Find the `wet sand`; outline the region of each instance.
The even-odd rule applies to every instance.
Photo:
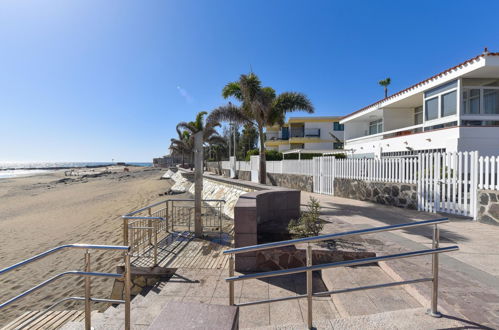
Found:
[[[122,226],[121,215],[150,204],[168,198],[161,195],[170,189],[170,181],[158,179],[164,172],[157,169],[131,167],[129,172],[124,172],[122,167],[113,167],[109,173],[96,177],[66,177],[63,170],[44,175],[0,180],[0,268],[4,268],[29,257],[59,245],[73,243],[107,244],[122,245]],[[74,249],[62,251],[17,270],[0,276],[0,302],[3,302],[42,281],[61,272],[69,270],[82,270],[84,250]],[[0,311],[0,326],[25,311],[40,310],[65,297],[83,295],[83,278],[75,276],[67,276],[56,281]],[[121,260],[121,253],[115,252],[91,251],[91,259],[92,271],[115,271],[115,267]],[[92,283],[92,297],[109,298],[113,281],[109,279],[95,279]],[[56,309],[64,309],[63,305]]]

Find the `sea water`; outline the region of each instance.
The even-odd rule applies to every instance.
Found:
[[[56,169],[87,167],[96,167],[117,165],[116,163],[110,162],[0,162],[0,179],[5,178],[11,178],[37,175],[49,173]],[[126,165],[141,166],[152,166],[152,163],[142,162],[127,162]]]

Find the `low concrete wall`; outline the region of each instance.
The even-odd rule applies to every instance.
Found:
[[[287,232],[288,223],[292,219],[297,219],[300,214],[300,191],[288,189],[277,189],[273,190],[266,190],[251,192],[240,196],[234,208],[234,234],[235,248],[263,243],[262,237],[274,234],[281,235]],[[237,255],[235,261],[235,266],[237,271],[256,271],[257,267],[256,252],[251,252]]]
[[[496,225],[499,225],[499,194],[497,191],[485,190],[478,190],[478,214],[477,219],[479,222]]]
[[[342,179],[336,178],[334,184],[334,192],[335,196],[373,202],[411,209],[417,209],[417,186],[413,184],[404,184],[368,181],[349,179]]]
[[[313,177],[306,175],[285,174],[271,173],[267,173],[267,185],[277,186],[300,190],[309,192],[313,192]],[[222,170],[217,168],[209,167],[207,171],[226,177],[230,177],[230,170]],[[238,179],[247,181],[251,181],[251,171],[237,171],[237,175]]]

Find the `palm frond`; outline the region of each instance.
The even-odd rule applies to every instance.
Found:
[[[182,129],[183,129],[183,132],[188,131],[188,133],[193,134],[197,132],[197,128],[194,122],[179,122],[176,127],[177,127],[177,130]],[[183,134],[185,134],[184,132]]]
[[[207,111],[200,111],[196,116],[195,122],[194,123],[195,128],[196,126],[197,131],[202,131],[204,126],[204,116],[209,113],[205,112]]]
[[[241,107],[236,106],[229,102],[227,105],[221,106],[213,110],[208,117],[206,121],[210,123],[217,122],[231,122],[241,124],[252,123],[251,119],[247,116],[241,111]]]
[[[233,97],[240,101],[243,101],[243,98],[240,86],[238,82],[230,82],[223,88],[222,92],[222,96],[226,99],[230,97]]]
[[[242,74],[239,80],[239,84],[241,92],[243,99],[242,101],[248,103],[254,102],[258,97],[261,92],[262,87],[261,86],[261,82],[257,75],[251,72],[249,75]]]
[[[289,112],[300,111],[304,111],[308,113],[314,113],[314,108],[311,102],[305,94],[296,92],[284,92],[277,96],[274,102],[274,108],[276,111],[284,114]]]
[[[213,135],[204,140],[206,141],[205,142],[211,145],[226,145],[227,143],[227,142],[224,137],[217,135]]]

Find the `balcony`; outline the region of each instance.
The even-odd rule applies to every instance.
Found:
[[[313,137],[320,137],[320,129],[318,128],[291,128],[290,133],[290,137],[293,138]]]
[[[281,132],[267,132],[266,134],[265,132],[265,137],[266,141],[285,141],[289,139],[287,138],[282,136]]]

